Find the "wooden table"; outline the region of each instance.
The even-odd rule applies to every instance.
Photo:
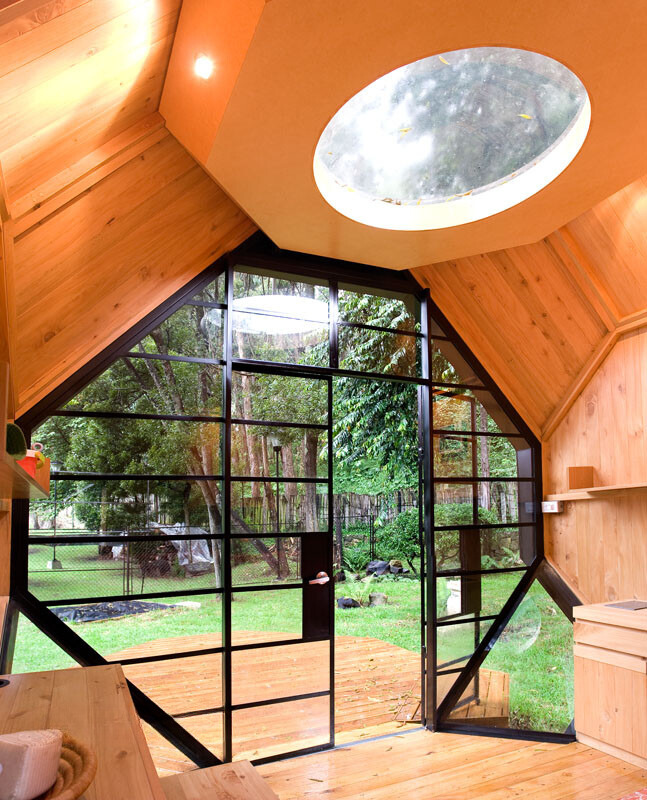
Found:
[[[27,730],[58,728],[67,732],[93,749],[97,756],[98,766],[96,778],[83,797],[87,800],[166,800],[154,766],[121,667],[115,664],[95,667],[1,676],[10,683],[0,688],[0,730],[2,734]]]

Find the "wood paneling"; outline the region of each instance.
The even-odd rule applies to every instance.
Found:
[[[15,287],[17,322],[17,362],[15,374],[20,414],[208,265],[249,236],[256,228],[213,182],[168,132],[162,130],[162,139],[122,165],[15,239]]]
[[[624,332],[646,324],[647,287],[647,178],[641,178],[536,244],[431,265],[412,271],[422,285],[429,286],[435,301],[527,421],[544,438],[548,439]]]
[[[43,0],[23,0],[0,12],[0,118],[4,121],[0,133],[0,160],[4,167],[10,204],[15,202],[157,109],[177,23],[181,0]]]
[[[581,290],[565,254],[557,249],[554,237],[549,237],[536,244],[438,264],[414,270],[413,274],[421,284],[430,287],[432,297],[530,426],[538,433],[553,409],[565,394],[608,331],[600,313]]]
[[[647,329],[643,329],[621,336],[613,349],[544,447],[544,487],[547,494],[563,492],[568,488],[568,466],[593,466],[596,486],[645,483],[647,476]],[[647,598],[647,490],[636,490],[619,496],[593,498],[585,502],[566,502],[564,514],[545,515],[546,551],[549,558],[571,582],[583,599],[591,603],[627,597]]]

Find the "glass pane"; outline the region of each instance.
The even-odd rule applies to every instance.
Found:
[[[108,474],[134,474],[203,475],[206,468],[213,474],[220,474],[220,448],[222,427],[220,423],[144,419],[82,418],[57,417],[50,419],[34,432],[32,441],[40,441],[44,446],[44,450],[54,463],[56,471],[86,472]],[[119,441],[119,448],[113,445]]]
[[[483,616],[489,616],[498,614],[521,579],[523,572],[496,574],[443,577],[437,578],[437,620],[444,620],[456,619],[470,615]]]
[[[282,297],[283,305],[280,313],[296,318],[310,318],[313,314],[303,313],[303,307],[300,302],[303,298],[317,301],[328,306],[328,288],[325,284],[301,276],[297,279],[292,275],[271,271],[255,270],[241,266],[236,266],[234,276],[234,299],[269,297]],[[314,315],[316,319],[322,318],[322,314]]]
[[[434,515],[434,526],[478,524],[511,524],[519,521],[518,482],[483,482],[474,484],[450,484],[436,483],[434,487],[435,496]]]
[[[472,724],[528,730],[565,732],[573,717],[573,627],[539,583],[535,581],[499,638],[487,655],[479,673],[480,678],[478,687],[479,707],[474,704],[468,712],[452,714],[452,718]]]
[[[123,665],[124,675],[165,711],[173,716],[222,707],[222,654],[201,654],[191,657],[154,661],[141,664]],[[180,719],[180,725],[185,723]]]
[[[142,720],[139,720],[158,775],[160,778],[195,769],[195,764],[152,727]],[[209,741],[209,748],[219,759],[223,759],[222,744],[222,732],[223,728],[222,713],[178,720],[188,731],[189,723],[194,719],[200,721],[203,727],[201,742]]]
[[[302,591],[298,588],[245,592],[234,592],[231,606],[232,626],[233,645],[256,644],[260,642],[277,641],[302,638]]]
[[[288,583],[300,583],[302,579],[301,574],[301,538],[278,537],[280,538],[231,539],[232,576],[233,586],[244,585],[263,585],[281,581]]]
[[[235,759],[256,759],[328,743],[330,739],[330,704],[329,697],[322,697],[276,704],[259,709],[254,707],[233,712],[233,751]]]
[[[28,572],[28,589],[39,599],[45,601],[73,601],[83,598],[129,595],[134,597],[143,594],[163,592],[185,592],[189,594],[195,590],[221,588],[220,568],[215,575],[212,554],[213,543],[206,540],[188,541],[147,541],[143,535],[138,541],[126,540],[121,544],[57,544],[55,549],[49,545],[31,544],[29,549]],[[67,609],[61,606],[57,608],[57,614],[62,615]],[[74,609],[69,612],[74,617]]]
[[[442,340],[434,340],[432,351],[432,380],[443,383],[458,383],[479,386],[483,382],[477,377],[470,366],[460,354],[456,347],[451,342]]]
[[[496,569],[523,566],[528,563],[522,557],[523,536],[530,539],[534,538],[534,529],[509,528],[501,529],[465,530],[435,531],[434,535],[436,559],[436,567],[439,572],[467,568],[466,563],[476,563],[477,566],[468,568]],[[466,548],[475,548],[476,552],[472,555],[465,552]]]
[[[360,288],[347,286],[340,284],[338,298],[338,312],[340,320],[349,322],[410,331],[419,331],[419,304],[413,295],[391,292],[379,292],[373,289],[370,293]]]
[[[285,317],[246,313],[234,310],[233,316],[234,356],[239,358],[272,362],[321,366],[329,366],[329,341],[328,324],[323,322],[295,320]]]
[[[363,372],[385,373],[410,377],[418,377],[421,373],[420,358],[421,340],[415,337],[397,333],[392,333],[360,328],[339,326],[339,368]]]
[[[165,413],[190,416],[218,416],[223,414],[223,372],[222,367],[211,364],[130,358],[126,360],[131,375],[136,376],[140,395],[140,399],[133,411],[152,413]],[[113,407],[109,408],[107,404],[105,410],[120,410]]]
[[[466,661],[470,658],[481,638],[490,627],[490,623],[486,622],[479,623],[470,621],[450,626],[442,626],[437,629],[437,660],[438,670],[462,668]]]
[[[107,659],[118,662],[125,659],[166,655],[175,653],[205,650],[221,646],[222,602],[220,595],[203,595],[191,596],[190,591],[185,596],[153,599],[149,600],[130,599],[105,603],[71,604],[67,606],[53,606],[50,610],[69,625],[70,629]]]
[[[330,642],[321,641],[250,650],[234,651],[232,655],[232,672],[233,704],[243,704],[330,690]]]
[[[236,418],[241,418],[250,420],[285,421],[316,424],[326,424],[328,420],[328,387],[327,380],[275,375],[257,375],[249,373],[234,371],[232,375],[232,415]]]
[[[225,293],[225,274],[223,271],[217,278],[195,294],[192,298],[192,300],[200,302],[209,302],[224,303],[226,302]]]
[[[268,427],[257,425],[233,424],[232,429],[232,475],[256,477],[267,476],[285,478],[308,477],[306,478],[327,477],[328,471],[327,430],[315,429]]]
[[[516,477],[520,474],[518,466],[518,455],[527,444],[521,439],[510,440],[503,437],[477,436],[467,436],[449,432],[435,433],[434,440],[434,478],[475,476],[482,477]]]
[[[236,481],[231,483],[231,511],[232,533],[249,534],[295,533],[324,531],[328,529],[328,498],[326,484],[279,483],[278,505],[276,495],[277,486],[275,481]]]
[[[58,535],[103,534],[120,534],[132,531],[146,531],[168,535],[175,533],[198,537],[221,534],[220,513],[221,486],[220,481],[127,479],[123,480],[52,481],[49,499],[30,501],[29,537]]]
[[[222,713],[212,712],[178,719],[177,721],[192,735],[196,738],[215,755],[222,760],[223,756],[224,716]],[[191,769],[195,769],[195,764],[191,763]],[[153,749],[152,753],[155,758],[155,752]]]
[[[549,183],[574,157],[584,140],[590,120],[590,104],[586,90],[576,75],[561,63],[538,53],[506,47],[473,47],[430,56],[399,67],[367,85],[340,108],[323,131],[315,150],[314,173],[320,192],[332,206],[352,219],[379,227],[403,230],[420,230],[446,227],[481,219],[518,203]]]
[[[211,364],[131,358],[119,360],[62,407],[67,410],[184,415],[217,416],[222,414],[222,368]],[[63,431],[70,422],[59,423],[59,428]],[[49,428],[55,420],[49,420],[45,425]]]
[[[12,668],[14,674],[64,669],[78,666],[77,662],[69,656],[22,614],[19,614]]]
[[[137,352],[217,359],[223,359],[223,310],[211,308],[191,304],[182,307],[147,335],[132,351]]]
[[[435,430],[441,430],[488,431],[494,433],[518,433],[516,428],[500,408],[490,393],[484,390],[465,390],[449,388],[441,389],[437,388],[433,390],[433,425]]]

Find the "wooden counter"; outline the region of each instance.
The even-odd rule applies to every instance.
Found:
[[[575,727],[579,741],[647,769],[647,609],[629,610],[612,607],[608,604],[597,604],[574,607],[575,703]]]
[[[0,734],[34,729],[57,728],[64,730],[93,749],[98,758],[98,767],[95,779],[84,795],[85,800],[166,800],[154,767],[121,667],[112,665],[3,676],[10,683],[0,688]]]

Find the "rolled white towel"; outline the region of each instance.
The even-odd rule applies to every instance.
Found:
[[[62,746],[62,732],[58,730],[37,730],[0,735],[0,800],[32,800],[42,794],[54,784],[57,776]]]

